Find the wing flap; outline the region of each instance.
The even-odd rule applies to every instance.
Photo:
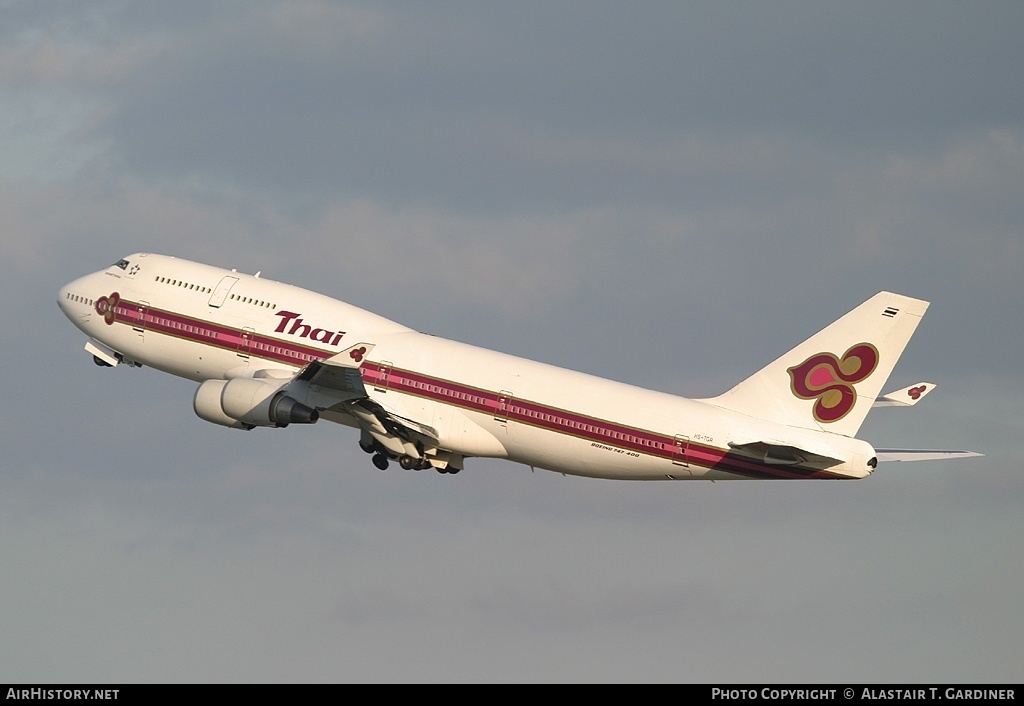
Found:
[[[368,431],[373,427],[373,433],[383,432],[407,441],[418,440],[436,444],[438,440],[438,433],[436,429],[430,426],[400,415],[371,399],[367,398],[352,401],[346,405],[348,411],[355,416]]]

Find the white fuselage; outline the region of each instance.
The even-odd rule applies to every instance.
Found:
[[[68,283],[60,292],[58,301],[66,316],[95,343],[127,360],[196,381],[242,378],[267,370],[289,378],[313,360],[324,360],[359,342],[373,342],[373,350],[359,370],[370,397],[393,413],[436,429],[440,446],[464,456],[491,456],[568,474],[618,479],[857,478],[867,475],[871,446],[844,436],[789,427],[743,415],[703,402],[640,388],[424,334],[345,303],[294,286],[166,256],[139,254],[128,257],[131,267],[115,266]],[[774,465],[731,452],[729,442],[739,438],[795,438],[812,435],[842,450],[843,463]],[[355,426],[349,415],[326,413],[325,419]]]

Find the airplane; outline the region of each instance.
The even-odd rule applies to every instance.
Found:
[[[870,476],[879,462],[959,458],[983,455],[968,451],[878,449],[854,436],[874,406],[911,407],[934,388],[933,382],[918,383],[885,395],[880,391],[928,307],[928,302],[888,292],[879,293],[718,397],[691,400],[425,334],[328,296],[260,277],[158,254],[136,253],[65,285],[58,293],[59,308],[87,337],[85,349],[99,366],[149,367],[198,382],[192,405],[200,419],[232,429],[277,428],[326,420],[359,429],[359,445],[382,471],[394,460],[404,469],[459,473],[468,458],[499,458],[568,475],[624,480],[855,479]]]

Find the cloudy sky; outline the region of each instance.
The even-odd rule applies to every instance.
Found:
[[[387,2],[105,2],[0,0],[0,262],[6,395],[0,435],[0,682],[406,681],[1019,681],[1024,657],[1024,371],[1021,366],[1024,251],[1024,4],[1009,2]],[[565,477],[496,461],[474,461],[458,476],[373,469],[351,429],[331,426],[238,433],[199,421],[190,409],[194,384],[147,370],[97,369],[54,302],[60,285],[137,250],[166,253],[305,285],[428,332],[690,397],[719,393],[883,288],[930,300],[933,305],[891,378],[890,388],[933,379],[941,388],[913,411],[878,410],[861,432],[877,446],[969,448],[987,453],[982,460],[887,466],[859,483],[629,483]]]

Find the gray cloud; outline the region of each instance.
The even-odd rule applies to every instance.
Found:
[[[657,153],[700,134],[732,142],[737,134],[757,137],[801,134],[818,142],[873,151],[911,142],[936,145],[959,131],[1016,124],[1013,79],[1001,67],[1022,63],[1013,37],[1017,6],[993,4],[986,13],[957,5],[935,6],[927,13],[887,5],[823,8],[813,4],[729,7],[656,4],[641,10],[621,4],[549,5],[479,8],[458,3],[426,6],[307,3],[283,7],[261,3],[229,16],[219,12],[197,27],[167,29],[150,37],[165,49],[109,91],[115,106],[101,128],[125,163],[141,173],[200,174],[229,183],[324,200],[348,193],[385,201],[427,199],[477,208],[550,208],[554,201],[587,204],[643,199],[674,203],[692,185],[680,180],[676,168],[624,172],[613,145],[617,140]],[[578,159],[563,164],[545,157],[581,140],[597,142]]]

